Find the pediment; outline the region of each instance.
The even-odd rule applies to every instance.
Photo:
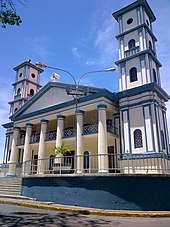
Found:
[[[69,95],[67,95],[66,88],[65,84],[62,85],[61,83],[59,84],[51,82],[50,82],[42,88],[28,101],[14,114],[13,114],[12,118],[15,117],[31,113],[39,110],[46,109],[46,108],[72,100],[73,100],[73,97]]]

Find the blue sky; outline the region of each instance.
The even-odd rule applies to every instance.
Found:
[[[30,0],[25,2],[25,6],[17,4],[16,7],[19,14],[21,15],[23,22],[20,27],[8,27],[5,29],[0,29],[0,57],[1,61],[0,68],[0,125],[8,121],[8,116],[9,110],[8,101],[11,101],[13,88],[11,85],[15,79],[14,67],[27,60],[31,59],[32,63],[39,61],[43,62],[49,65],[58,67],[69,70],[77,79],[82,74],[87,71],[112,67],[116,67],[114,63],[118,58],[118,44],[115,37],[118,33],[118,25],[112,16],[113,12],[133,2],[132,0],[49,0]],[[170,15],[170,0],[147,0],[156,15],[157,19],[153,26],[153,31],[158,39],[157,46],[157,52],[158,58],[163,65],[161,71],[162,87],[170,94],[169,70],[170,54],[170,28],[168,19]],[[89,75],[82,80],[81,84],[107,88],[112,91],[118,91],[118,70],[116,73],[94,74]],[[5,135],[5,130],[0,126],[0,163],[3,155]],[[41,84],[43,85],[49,81],[53,70],[46,70],[41,76]],[[72,83],[71,78],[66,75],[60,73],[61,77],[59,82],[65,82]],[[166,104],[169,109],[167,113],[170,125],[170,105]]]

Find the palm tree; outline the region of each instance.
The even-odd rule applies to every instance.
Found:
[[[62,155],[66,155],[69,151],[65,146],[64,142],[62,142],[61,146],[57,147],[55,147],[55,155],[62,154]]]

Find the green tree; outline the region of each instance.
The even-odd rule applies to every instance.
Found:
[[[15,25],[19,26],[22,22],[21,18],[20,17],[17,13],[15,8],[15,4],[14,4],[13,0],[0,0],[0,23],[2,28],[6,28],[7,25]],[[22,2],[19,0],[20,4]]]

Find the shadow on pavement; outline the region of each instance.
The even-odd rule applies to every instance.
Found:
[[[56,212],[56,215],[52,214],[37,213],[25,212],[14,212],[9,215],[0,215],[0,226],[51,226],[63,227],[70,226],[89,226],[87,227],[94,226],[92,227],[99,226],[105,226],[109,225],[110,221],[103,220],[101,216],[97,218],[74,213],[62,213]]]

